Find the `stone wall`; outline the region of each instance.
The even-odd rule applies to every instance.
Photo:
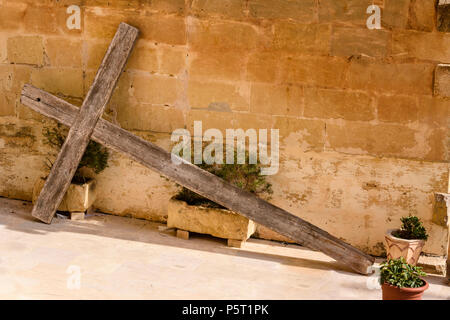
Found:
[[[271,201],[371,254],[383,254],[383,235],[386,229],[398,227],[401,215],[416,214],[422,218],[431,235],[424,252],[440,255],[447,254],[448,227],[432,223],[434,192],[446,192],[449,181],[449,90],[448,73],[435,72],[438,64],[450,63],[450,33],[437,30],[437,3],[433,0],[135,0],[85,0],[0,0],[0,196],[30,200],[32,187],[37,178],[46,174],[45,160],[50,150],[42,141],[42,127],[53,123],[19,103],[22,84],[30,83],[80,106],[119,22],[123,21],[140,28],[141,36],[104,117],[169,150],[171,132],[177,128],[192,129],[194,119],[203,121],[204,130],[208,128],[276,128],[280,130],[280,171],[270,178],[275,192]],[[99,195],[95,205],[103,212],[161,221],[166,221],[168,200],[177,187],[157,174],[116,153],[112,153],[109,167],[98,176]],[[381,29],[369,30],[366,25],[367,9],[372,3],[381,7]],[[68,29],[66,22],[70,4],[81,7],[81,29]],[[259,228],[260,237],[277,238],[274,234],[263,228]]]

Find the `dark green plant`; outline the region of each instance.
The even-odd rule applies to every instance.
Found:
[[[106,148],[96,142],[91,140],[88,145],[79,164],[73,179],[72,180],[73,183],[85,183],[88,179],[84,177],[80,170],[83,168],[90,168],[97,174],[103,171],[107,166],[109,154]],[[57,151],[60,150],[67,136],[67,129],[58,123],[56,127],[43,127],[43,135],[45,139],[44,143],[49,145]],[[50,163],[49,168],[52,163],[48,160]]]
[[[426,283],[420,278],[427,275],[423,272],[421,267],[414,266],[407,263],[403,257],[396,259],[391,259],[381,264],[380,273],[380,284],[389,284],[397,287],[416,288],[422,287]]]
[[[259,162],[256,164],[249,164],[249,155],[247,150],[245,153],[245,164],[237,164],[237,153],[235,149],[234,154],[234,164],[207,164],[203,162],[196,165],[202,169],[207,171],[244,190],[261,196],[264,195],[268,196],[273,193],[271,184],[266,181],[266,176],[261,175],[261,165]],[[175,199],[186,202],[191,205],[200,205],[209,207],[222,208],[223,207],[184,187],[181,187],[180,191],[176,194]]]
[[[427,232],[419,218],[415,216],[409,216],[407,217],[402,217],[401,219],[402,225],[400,229],[393,232],[392,234],[396,237],[409,240],[414,239],[427,240],[428,236]]]

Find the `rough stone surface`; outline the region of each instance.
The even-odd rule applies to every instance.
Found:
[[[435,28],[436,4],[436,0],[411,0],[411,3],[409,13],[409,23],[410,28],[417,30],[424,31],[431,31]]]
[[[445,275],[450,276],[447,272],[447,262],[445,257],[441,257],[429,256],[422,255],[420,257],[417,265],[423,268],[423,271],[429,274]]]
[[[44,50],[42,38],[41,36],[18,36],[9,38],[7,44],[8,56],[8,60],[10,63],[23,64],[28,64],[41,66],[44,61]]]
[[[450,216],[450,194],[444,193],[436,193],[434,198],[433,207],[433,216],[432,221],[436,224],[445,227],[448,225]]]
[[[441,32],[450,32],[450,3],[446,2],[445,2],[441,4],[442,1],[440,1],[437,11],[437,29]]]
[[[70,219],[73,220],[77,221],[84,220],[85,218],[85,212],[70,212]]]
[[[169,228],[176,228],[187,231],[212,235],[221,238],[237,240],[247,240],[255,231],[255,224],[250,220],[235,213],[228,210],[189,205],[184,202],[173,199],[170,199],[168,207],[168,217],[167,224]]]
[[[450,64],[441,64],[436,67],[434,81],[434,94],[437,95],[444,97],[450,97]]]

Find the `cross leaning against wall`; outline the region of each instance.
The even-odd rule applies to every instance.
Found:
[[[172,155],[163,149],[124,130],[119,127],[100,118],[112,94],[116,84],[136,41],[139,31],[128,24],[121,23],[112,41],[88,93],[80,109],[48,93],[30,85],[24,85],[21,96],[21,102],[31,108],[70,127],[69,133],[32,211],[32,215],[46,223],[50,223],[68,187],[88,143],[92,139],[124,154],[181,185],[217,203],[281,234],[309,248],[320,251],[345,264],[358,273],[370,274],[374,258],[302,219],[248,192],[244,191],[217,177],[185,161],[176,164],[171,161]]]

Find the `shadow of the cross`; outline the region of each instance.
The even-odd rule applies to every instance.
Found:
[[[226,247],[226,240],[210,236],[192,233],[190,237],[196,241],[183,240],[176,237],[174,229],[158,230],[163,224],[145,220],[122,217],[104,214],[96,214],[82,221],[74,221],[66,219],[54,218],[52,224],[48,225],[37,220],[31,216],[32,203],[0,198],[2,205],[0,209],[0,225],[12,230],[45,236],[50,233],[59,232],[66,232],[92,235],[164,246],[172,246],[185,249],[206,251],[216,254],[220,254],[282,264],[296,267],[323,270],[332,270],[350,275],[359,276],[343,265],[325,256],[323,260],[288,255],[294,250],[304,250],[304,256],[308,256],[310,250],[295,244],[286,245],[278,242],[253,239],[248,240],[253,249],[260,244],[264,244],[265,252],[260,252],[263,250],[254,251],[245,247],[240,249]],[[287,247],[286,255],[278,253],[284,251],[274,247]],[[76,242],[71,242],[71,246],[76,246]],[[267,251],[267,245],[272,248]]]

